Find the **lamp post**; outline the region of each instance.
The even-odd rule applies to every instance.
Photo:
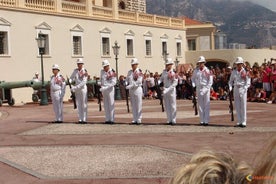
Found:
[[[175,69],[177,73],[178,67],[178,65],[180,61],[179,61],[177,57],[176,58],[175,62],[174,60],[175,65]]]
[[[43,38],[41,31],[38,36],[38,38],[36,38],[37,44],[38,44],[39,52],[39,53],[41,57],[41,67],[42,81],[41,94],[40,105],[48,105],[47,91],[46,90],[44,80],[44,76],[43,59],[43,54],[45,53],[45,49],[46,41],[44,37]]]
[[[115,56],[116,66],[116,74],[117,82],[115,88],[115,100],[121,100],[120,88],[119,87],[118,71],[118,58],[120,46],[119,46],[117,41],[115,41],[114,45],[115,44],[112,48],[113,48],[113,52]]]

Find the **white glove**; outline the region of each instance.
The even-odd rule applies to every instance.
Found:
[[[130,85],[126,86],[126,89],[130,89],[134,86],[133,85]]]
[[[70,85],[72,83],[72,79],[70,77],[69,81]]]
[[[170,88],[165,88],[164,87],[163,92],[164,95],[168,93]]]
[[[108,88],[108,86],[102,86],[99,90],[102,92],[106,91]]]
[[[71,89],[71,92],[75,92],[76,91],[76,87],[74,85]]]
[[[233,91],[232,90],[232,86],[229,86],[229,92]]]

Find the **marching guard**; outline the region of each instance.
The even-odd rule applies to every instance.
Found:
[[[50,91],[53,108],[55,115],[55,121],[52,122],[54,123],[62,123],[63,121],[63,98],[65,94],[66,85],[64,77],[59,73],[60,69],[58,65],[56,64],[55,63],[52,67],[52,69],[53,75],[51,76],[50,85]]]
[[[167,116],[167,123],[170,125],[175,125],[176,123],[176,87],[178,83],[178,77],[176,73],[173,70],[172,65],[173,67],[173,62],[172,58],[167,58],[165,62],[165,67],[166,67],[163,71],[159,80],[159,84],[163,82],[164,87],[163,92],[163,97],[165,104],[165,109]]]
[[[104,60],[102,63],[102,65],[103,69],[102,69],[100,74],[101,86],[100,91],[102,92],[103,96],[105,113],[105,117],[106,119],[105,124],[114,124],[114,87],[116,84],[116,74],[114,70],[110,68],[110,64],[108,60]]]
[[[250,86],[250,81],[251,81],[249,76],[248,73],[243,66],[244,61],[242,57],[237,57],[235,61],[236,67],[236,69],[232,71],[229,82],[229,87],[230,93],[232,90],[234,85],[234,102],[236,110],[237,116],[238,121],[236,127],[246,127],[246,123],[247,117],[246,113],[247,97],[247,90]]]
[[[213,77],[212,73],[205,65],[206,61],[204,56],[200,56],[197,62],[198,66],[194,71],[191,78],[192,82],[192,86],[196,89],[196,93],[198,100],[199,113],[200,121],[200,125],[207,126],[208,126],[209,121],[210,117],[210,89],[213,83]]]
[[[131,124],[135,124],[140,125],[142,121],[142,98],[143,94],[142,87],[143,75],[142,70],[138,68],[138,65],[139,63],[137,58],[133,58],[132,60],[131,58],[131,65],[132,69],[128,72],[126,80],[127,84],[126,89],[129,89],[129,92],[132,110],[133,118],[133,122],[132,120]]]
[[[87,86],[86,86],[88,75],[87,70],[83,68],[84,63],[82,58],[78,58],[77,61],[77,68],[73,70],[73,71],[70,77],[71,80],[69,80],[74,82],[74,86],[72,86],[71,91],[75,93],[76,100],[78,113],[79,121],[76,123],[81,124],[86,124],[87,122]]]

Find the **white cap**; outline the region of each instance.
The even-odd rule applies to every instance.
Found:
[[[243,58],[241,57],[237,57],[235,61],[235,64],[243,64],[244,62]]]
[[[59,67],[59,65],[55,64],[52,66],[53,71],[55,69],[60,70]]]
[[[35,72],[35,75],[39,75],[39,72]]]
[[[165,65],[174,64],[173,60],[171,59],[173,58],[167,58],[165,62]]]
[[[136,58],[132,58],[131,61],[131,65],[139,64],[138,59]]]
[[[206,61],[204,56],[200,56],[198,59],[197,63],[205,62],[203,63],[207,62]]]
[[[103,59],[102,66],[103,67],[110,65],[109,61],[105,59],[104,61]]]
[[[83,59],[82,58],[78,58],[76,62],[78,63],[76,64],[84,64]]]

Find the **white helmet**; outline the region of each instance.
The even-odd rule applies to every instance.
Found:
[[[78,63],[76,64],[84,64],[83,59],[82,58],[78,58],[76,62]]]
[[[55,64],[52,66],[52,70],[56,69],[59,70],[60,70],[59,67],[59,65]]]
[[[136,58],[132,58],[131,61],[131,65],[139,64],[138,59]]]
[[[103,67],[110,65],[109,61],[105,59],[104,61],[103,59],[102,66]]]
[[[173,58],[167,58],[165,62],[165,65],[174,64],[173,60],[171,59]]]
[[[241,57],[237,57],[235,61],[235,64],[243,64],[244,62],[243,58]]]
[[[203,63],[207,62],[206,61],[204,56],[200,56],[198,59],[197,63],[205,62]]]

